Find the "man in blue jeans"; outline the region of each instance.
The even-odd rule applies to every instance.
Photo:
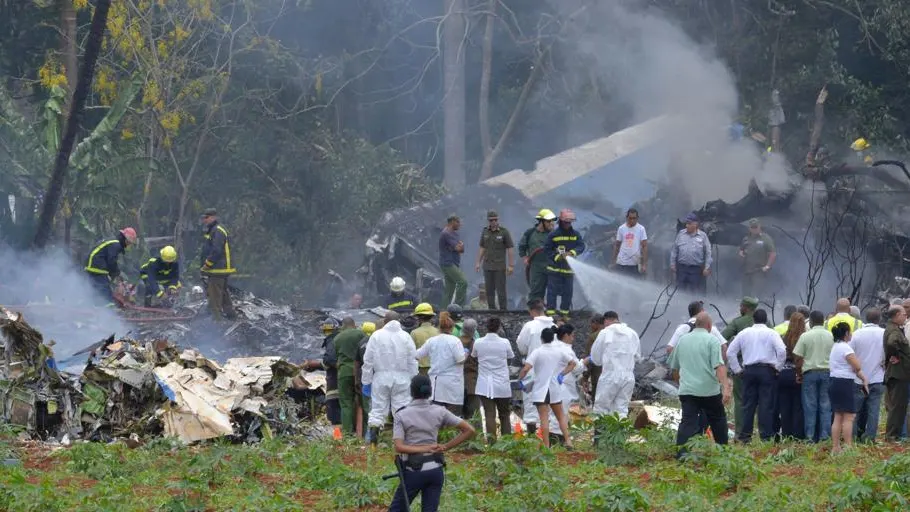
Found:
[[[800,336],[792,352],[796,356],[797,372],[802,378],[802,398],[806,439],[815,442],[829,439],[831,435],[832,414],[829,393],[829,363],[830,353],[834,343],[833,335],[824,327],[825,317],[821,311],[815,310],[809,316],[811,328]]]
[[[862,327],[855,331],[849,344],[854,351],[856,357],[860,362],[863,372],[867,376],[869,387],[868,396],[863,390],[861,384],[856,387],[856,403],[860,406],[854,426],[854,434],[856,439],[872,443],[876,438],[878,428],[881,402],[884,391],[884,328],[880,327],[881,313],[880,309],[872,308],[867,311],[865,322]]]

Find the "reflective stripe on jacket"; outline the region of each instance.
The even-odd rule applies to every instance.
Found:
[[[572,228],[565,230],[559,227],[551,232],[545,246],[545,251],[547,255],[547,272],[570,274],[573,273],[566,258],[561,253],[563,248],[565,255],[577,256],[585,251],[585,244],[582,235]]]
[[[95,246],[88,256],[84,270],[90,274],[105,275],[115,279],[120,273],[117,258],[124,252],[125,248],[123,241],[119,238],[104,241]]]
[[[153,293],[164,294],[163,290],[159,291],[159,286],[164,286],[176,288],[181,287],[179,266],[179,262],[168,263],[158,258],[150,258],[147,262],[140,267],[140,279],[146,282],[147,289]]]
[[[209,274],[231,274],[237,271],[232,265],[231,253],[228,232],[215,221],[208,228],[204,235],[205,241],[202,256],[202,272]]]

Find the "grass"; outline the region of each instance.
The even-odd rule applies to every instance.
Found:
[[[596,452],[591,446],[590,427],[576,428],[578,451],[543,450],[536,439],[508,439],[482,451],[450,453],[442,509],[447,511],[580,510],[619,511],[654,510],[780,511],[785,510],[910,510],[910,453],[901,445],[858,446],[838,456],[830,455],[830,446],[794,443],[733,446],[722,449],[702,438],[691,442],[691,458],[683,464],[674,460],[673,433],[659,428],[643,433],[645,443],[624,443],[622,433],[632,427],[626,422],[613,419],[605,428],[604,441]],[[21,465],[0,467],[0,510],[23,511],[92,510],[130,511],[275,510],[386,510],[397,480],[382,480],[382,476],[394,472],[388,442],[375,451],[353,440],[317,442],[291,438],[264,442],[258,445],[230,445],[216,442],[189,448],[161,438],[133,450],[122,444],[80,443],[53,451],[45,445],[17,442],[13,431],[0,430],[0,454],[20,458]]]

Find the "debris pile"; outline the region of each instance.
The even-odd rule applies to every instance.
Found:
[[[24,427],[33,436],[65,442],[78,438],[91,440],[134,439],[162,435],[174,436],[186,442],[222,437],[245,441],[256,441],[276,434],[301,433],[317,412],[317,404],[324,401],[325,376],[317,373],[304,373],[296,366],[277,356],[228,359],[222,366],[193,349],[183,349],[163,339],[143,342],[127,339],[115,340],[113,336],[85,349],[88,361],[80,375],[57,370],[52,354],[40,333],[25,322],[20,314],[0,309],[0,332],[3,338],[0,373],[0,420]]]

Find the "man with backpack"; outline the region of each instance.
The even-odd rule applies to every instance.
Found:
[[[688,311],[690,318],[687,322],[681,324],[677,327],[667,345],[667,354],[671,353],[682,336],[694,330],[696,321],[696,316],[704,310],[703,301],[693,301],[688,306]],[[726,352],[725,348],[726,342],[720,331],[716,327],[712,325],[710,333],[718,342],[721,346],[722,354]]]

